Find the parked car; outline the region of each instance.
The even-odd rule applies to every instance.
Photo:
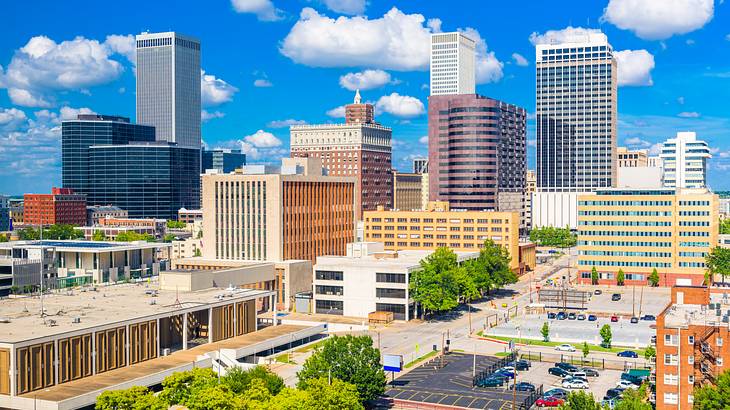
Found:
[[[611,299],[613,301],[620,301],[621,299],[621,294],[617,293],[613,293]]]
[[[556,319],[556,313],[554,312],[549,312],[547,316],[549,320],[550,319]]]
[[[650,321],[655,321],[656,319],[657,318],[653,315],[646,315],[642,316],[641,320]]]
[[[586,381],[578,379],[574,379],[566,381],[565,380],[562,384],[563,388],[576,389],[585,389],[589,388],[589,384]]]
[[[584,372],[588,377],[598,377],[599,375],[598,371],[592,368],[587,367],[583,367],[579,369]]]
[[[576,370],[578,371],[571,372],[571,377],[576,378],[582,379],[587,381],[588,379],[588,377],[586,373],[580,369]]]
[[[477,384],[478,387],[499,387],[503,386],[504,383],[504,379],[499,377],[488,377],[486,378],[478,381]]]
[[[638,386],[633,383],[627,380],[619,380],[621,381],[617,382],[616,387],[621,388],[627,389],[628,388],[635,388]]]
[[[529,361],[520,359],[520,360],[513,361],[507,364],[509,365],[507,366],[511,366],[515,368],[519,371],[522,371],[527,370],[531,367],[531,363]]]
[[[561,368],[557,367],[553,367],[548,370],[548,373],[556,376],[561,377],[570,376],[569,372]]]
[[[557,346],[556,345],[555,350],[560,351],[575,352],[576,350],[577,349],[573,346],[569,344],[561,344]]]
[[[513,390],[525,392],[532,392],[536,390],[535,386],[533,384],[526,382],[519,382],[514,385],[510,386],[510,390]]]
[[[557,319],[560,320],[564,320],[568,317],[567,316],[565,312],[559,312],[557,315]]]
[[[552,389],[547,391],[543,393],[543,397],[554,397],[560,399],[566,399],[569,392],[568,391],[561,388],[554,388]]]
[[[577,317],[575,313],[572,312],[568,314],[568,319],[571,320],[576,320],[576,316]]]
[[[573,372],[578,371],[578,368],[575,366],[569,363],[563,362],[558,362],[560,363],[556,363],[556,367],[558,367],[569,372]]]
[[[599,289],[596,289],[594,292],[595,295],[601,295],[602,293],[603,292]]]
[[[592,314],[590,315],[588,315],[588,321],[595,321],[597,320],[597,316]]]
[[[638,358],[638,354],[636,352],[628,350],[624,351],[622,351],[618,353],[617,354],[618,357],[631,358]]]
[[[604,397],[604,400],[609,400],[621,397],[622,394],[625,389],[619,388],[612,388],[614,389],[609,389],[606,393]]]
[[[538,399],[535,403],[537,406],[542,407],[557,407],[563,404],[564,403],[564,399],[552,396],[547,396],[549,397],[542,397]]]
[[[620,379],[622,380],[626,380],[638,386],[642,384],[645,380],[646,378],[644,377],[628,373],[622,373]]]
[[[630,319],[630,323],[635,324],[637,324],[639,322],[639,318],[637,317],[633,317]]]
[[[515,373],[507,370],[503,370],[501,369],[497,371],[492,375],[502,377],[506,379],[511,379],[515,378]]]
[[[578,314],[580,315],[577,315],[577,320],[581,321],[586,320],[586,315],[582,314]]]
[[[618,316],[614,315],[613,314],[610,318],[610,321],[613,322],[618,322]]]
[[[583,381],[588,382],[588,379],[585,377],[579,377],[567,376],[563,378],[561,382],[563,382],[575,380],[579,380]]]

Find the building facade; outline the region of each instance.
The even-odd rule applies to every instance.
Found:
[[[356,202],[356,219],[361,220],[363,210],[372,210],[382,205],[388,208],[392,207],[392,164],[391,141],[392,130],[375,122],[354,122],[343,124],[306,125],[295,125],[290,128],[291,138],[291,156],[320,158],[329,175],[338,177],[347,176],[355,178]],[[354,105],[361,105],[358,93]],[[360,118],[352,114],[351,119]]]
[[[136,118],[138,123],[155,127],[157,140],[175,143],[182,148],[201,149],[201,80],[200,43],[197,39],[172,32],[163,33],[144,33],[136,36],[136,68],[137,78],[136,93],[137,103]]]
[[[194,223],[197,221],[202,221],[203,217],[203,212],[199,209],[190,209],[182,208],[178,210],[178,221],[184,222],[189,224]]]
[[[526,111],[522,108],[493,99],[474,94],[464,95],[451,95],[431,96],[428,103],[429,145],[428,169],[429,175],[429,196],[431,201],[448,201],[453,208],[461,208],[471,210],[522,211],[524,198],[526,163]]]
[[[447,95],[474,94],[476,73],[475,68],[475,41],[462,33],[456,32],[448,33],[435,33],[431,35],[430,76],[430,89],[431,95]]]
[[[707,183],[707,159],[712,157],[709,146],[706,142],[696,138],[696,133],[692,132],[678,132],[676,138],[671,138],[664,142],[662,148],[660,156],[663,164],[663,185],[666,187],[689,188],[704,188]]]
[[[417,174],[427,173],[428,171],[428,159],[426,158],[414,158],[412,162],[413,166],[413,173],[419,173]]]
[[[591,283],[591,271],[594,266],[599,274],[599,284],[616,284],[619,269],[625,273],[625,285],[647,285],[649,276],[655,268],[659,274],[659,286],[687,285],[699,285],[703,282],[706,269],[705,257],[718,242],[718,196],[705,189],[617,189],[597,191],[595,195],[584,195],[578,198],[578,283]]]
[[[423,174],[403,173],[393,170],[393,209],[407,210],[422,209],[422,184]]]
[[[51,194],[24,194],[24,224],[29,225],[43,225],[66,224],[81,226],[85,225],[86,221],[86,195],[75,193],[72,189],[66,188],[59,188],[53,187]]]
[[[524,210],[524,215],[525,227],[529,228],[532,227],[532,209],[533,195],[536,191],[536,175],[534,170],[527,169],[525,179],[526,183],[525,187]]]
[[[617,147],[617,165],[619,168],[624,167],[648,167],[648,157],[647,150],[630,150],[625,147]]]
[[[125,218],[129,216],[127,211],[116,206],[106,205],[94,205],[92,206],[87,206],[87,220],[86,224],[89,226],[93,226],[99,224],[99,219],[104,218]]]
[[[412,250],[434,250],[440,247],[448,247],[455,251],[477,251],[484,246],[485,240],[491,240],[507,249],[511,258],[510,267],[516,271],[520,271],[519,233],[520,221],[519,212],[473,211],[451,210],[448,203],[431,202],[426,210],[405,211],[385,210],[369,211],[364,214],[365,229],[364,241],[383,242],[385,250],[391,251]]]
[[[202,171],[210,169],[215,169],[220,172],[227,173],[235,171],[235,169],[240,168],[246,164],[246,155],[240,152],[242,150],[220,149],[216,149],[210,150],[204,149],[201,154],[202,162]]]
[[[325,175],[319,158],[292,158],[282,160],[283,166],[279,172],[269,172],[261,166],[246,166],[242,171],[231,174],[207,174],[203,176],[203,237],[206,241],[202,256],[207,259],[277,261],[296,259],[315,261],[316,256],[328,254],[344,255],[347,243],[352,242],[355,235],[354,206],[354,180],[350,177]]]

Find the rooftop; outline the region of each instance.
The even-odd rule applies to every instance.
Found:
[[[37,296],[7,299],[0,302],[0,343],[15,343],[27,340],[76,331],[101,325],[128,321],[165,313],[183,310],[220,302],[225,298],[227,303],[234,299],[251,299],[272,294],[271,291],[248,289],[231,289],[213,288],[192,292],[181,292],[161,290],[155,277],[149,281],[103,286],[90,286],[73,290],[64,290],[44,295],[43,302],[45,317],[40,317],[41,301]],[[76,318],[79,322],[73,323]]]
[[[0,243],[0,250],[4,249],[23,248],[54,248],[70,252],[112,252],[130,250],[159,248],[170,246],[168,243],[158,243],[142,241],[128,242],[85,241],[65,240],[31,240],[27,241],[15,241]]]
[[[424,259],[435,251],[430,250],[403,250],[399,251],[370,251],[366,254],[357,254],[345,256],[323,256],[317,257],[317,265],[330,265],[349,266],[356,265],[380,270],[387,269],[407,269],[412,270],[420,267],[420,261]],[[461,262],[467,260],[474,259],[479,256],[479,252],[455,252],[457,256],[457,261]]]
[[[674,304],[667,309],[665,317],[665,327],[686,327],[690,325],[719,326],[722,327],[730,327],[730,296],[727,292],[715,293],[710,292],[710,304]]]

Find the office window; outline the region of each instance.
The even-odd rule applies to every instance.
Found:
[[[664,364],[667,365],[677,365],[677,355],[668,354],[664,354]],[[693,356],[688,356],[691,357]]]
[[[717,357],[716,362],[717,362],[717,366],[723,366],[723,358],[721,357]]]
[[[667,404],[677,404],[678,400],[678,397],[676,393],[664,393],[664,403]]]
[[[694,337],[695,336],[692,335],[688,336],[688,343],[691,345],[693,345],[695,341]]]
[[[688,357],[688,364],[693,365],[694,363],[694,357],[695,356],[691,355],[689,356]]]
[[[665,372],[664,377],[664,384],[667,385],[677,385],[678,383],[678,375],[674,374],[666,374]]]
[[[716,340],[716,344],[718,347],[723,345],[723,341],[722,337],[717,337]]]
[[[693,402],[693,395],[688,395],[688,403],[692,404]]]
[[[694,384],[694,375],[688,375],[688,383],[690,384]]]

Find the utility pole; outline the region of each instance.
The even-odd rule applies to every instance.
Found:
[[[514,372],[514,378],[513,391],[512,406],[512,410],[516,410],[516,394],[517,378],[518,374],[517,367],[517,361],[516,350],[513,350],[513,357],[515,361]]]
[[[470,303],[467,303],[468,311],[469,332],[469,335],[471,335],[472,331],[472,327],[471,312],[471,308]]]
[[[473,363],[473,368],[472,377],[475,378],[476,374],[476,342],[474,345]]]
[[[443,368],[444,366],[443,362],[444,360],[444,353],[445,339],[445,335],[442,331],[442,346],[441,352],[440,367]]]

